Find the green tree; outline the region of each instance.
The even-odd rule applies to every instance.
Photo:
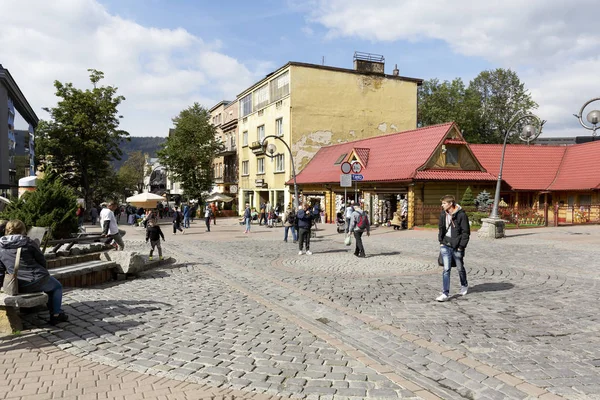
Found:
[[[433,79],[423,82],[418,93],[418,126],[426,126],[453,121],[457,123],[467,141],[471,143],[502,143],[506,132],[512,122],[512,119],[517,112],[529,112],[538,107],[513,70],[498,69],[482,72],[466,86],[459,77],[450,82]]]
[[[56,96],[60,98],[56,107],[43,109],[50,113],[51,119],[40,123],[36,132],[36,154],[42,170],[57,173],[65,183],[74,189],[78,195],[84,198],[88,210],[95,192],[101,180],[109,174],[110,166],[109,161],[120,158],[122,154],[118,144],[130,135],[127,132],[119,129],[118,107],[125,97],[117,95],[117,87],[97,85],[104,76],[102,72],[90,69],[90,80],[94,88],[83,90],[74,87],[72,83],[62,83],[55,80]]]
[[[118,176],[121,183],[128,193],[127,195],[131,195],[130,192],[135,191],[139,193],[143,192],[144,186],[144,180],[148,175],[149,170],[147,169],[146,155],[139,151],[133,151],[128,154],[128,158],[118,172]]]
[[[475,203],[472,191],[469,185],[465,191],[462,197],[461,202],[461,206],[474,206]]]
[[[191,199],[200,199],[202,193],[210,190],[213,184],[213,169],[212,162],[217,152],[223,148],[222,144],[215,136],[215,128],[210,122],[210,113],[197,103],[181,112],[178,116],[173,119],[174,129],[165,142],[162,149],[158,151],[158,157],[161,164],[165,166],[173,178],[181,183],[186,195]]]
[[[37,186],[35,191],[25,193],[18,199],[13,200],[0,215],[0,219],[18,219],[24,222],[28,228],[33,226],[50,227],[52,235],[55,239],[70,237],[71,233],[77,232],[78,227],[76,214],[77,202],[76,196],[72,188],[64,185],[62,179],[52,174],[47,174],[45,178],[37,180]]]

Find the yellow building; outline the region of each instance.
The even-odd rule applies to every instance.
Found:
[[[216,138],[223,143],[223,150],[217,154],[213,161],[214,185],[212,192],[221,193],[234,198],[238,197],[237,196],[238,166],[237,159],[237,135],[238,109],[237,102],[221,101],[210,109],[211,119],[211,123],[215,126],[216,134]],[[224,209],[228,210],[232,208],[233,203],[229,202],[223,204]]]
[[[293,178],[291,161],[287,150],[281,141],[271,139],[267,142],[275,144],[278,150],[271,157],[266,153],[261,140],[271,135],[277,135],[290,146],[297,175],[303,169],[322,146],[362,139],[415,128],[417,115],[417,87],[423,83],[421,79],[402,77],[395,68],[393,76],[384,74],[384,57],[374,58],[370,55],[355,54],[354,69],[347,69],[294,62],[290,62],[273,72],[238,95],[239,111],[238,129],[239,189],[239,209],[243,211],[245,202],[256,208],[266,201],[284,206],[291,203],[293,198],[293,186],[290,190],[284,183]]]

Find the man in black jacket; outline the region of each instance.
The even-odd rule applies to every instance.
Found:
[[[442,210],[439,221],[439,231],[438,238],[440,245],[440,251],[444,262],[443,279],[443,292],[435,299],[440,302],[449,300],[450,278],[450,273],[453,261],[458,269],[461,287],[459,294],[463,296],[467,294],[468,288],[467,276],[463,261],[465,250],[470,238],[470,228],[468,217],[462,208],[456,202],[454,197],[450,195],[446,195],[441,200]]]

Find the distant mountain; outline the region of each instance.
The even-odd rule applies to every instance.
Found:
[[[157,157],[157,151],[160,150],[162,144],[166,141],[166,137],[130,137],[130,141],[125,140],[121,142],[120,148],[123,153],[122,160],[114,160],[112,163],[114,169],[118,170],[127,159],[130,152],[138,151],[149,154],[150,157]]]

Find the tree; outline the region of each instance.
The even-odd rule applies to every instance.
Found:
[[[475,203],[472,191],[469,185],[465,191],[462,197],[461,201],[461,205],[464,206],[474,206]]]
[[[211,190],[213,183],[213,169],[212,162],[218,151],[222,149],[223,145],[215,136],[215,128],[210,122],[210,113],[197,103],[181,112],[178,116],[173,119],[174,129],[165,142],[162,149],[158,151],[159,162],[165,166],[174,179],[180,182],[187,196],[192,199],[199,199],[202,193]]]
[[[36,154],[42,170],[54,172],[59,175],[66,184],[74,189],[85,200],[86,208],[89,209],[95,190],[103,178],[109,175],[110,169],[109,161],[120,158],[122,154],[118,144],[130,135],[127,132],[119,129],[118,105],[126,98],[117,95],[117,87],[96,85],[104,76],[102,72],[90,69],[90,80],[94,88],[83,90],[74,87],[72,83],[62,83],[55,80],[56,95],[60,99],[56,107],[43,109],[50,113],[51,119],[40,123],[36,132]]]
[[[418,98],[418,126],[426,126],[453,121],[457,123],[467,141],[473,143],[502,143],[506,132],[512,122],[514,115],[518,112],[529,112],[538,107],[513,70],[498,69],[481,72],[466,88],[461,79],[457,78],[451,82],[445,81],[441,83],[436,79],[426,80],[419,89]]]
[[[128,157],[123,166],[119,169],[118,174],[119,179],[124,188],[127,189],[128,195],[132,195],[128,192],[136,191],[139,193],[143,192],[144,186],[144,180],[149,174],[148,167],[147,169],[146,155],[139,151],[133,151],[128,154]]]
[[[76,215],[77,199],[75,194],[71,187],[65,186],[60,178],[52,174],[48,174],[42,179],[38,179],[36,190],[31,192],[27,192],[18,199],[7,205],[6,209],[0,214],[0,219],[18,219],[24,222],[27,227],[37,226],[44,227],[50,227],[52,236],[56,239],[70,237],[72,233],[77,232],[77,219]]]

